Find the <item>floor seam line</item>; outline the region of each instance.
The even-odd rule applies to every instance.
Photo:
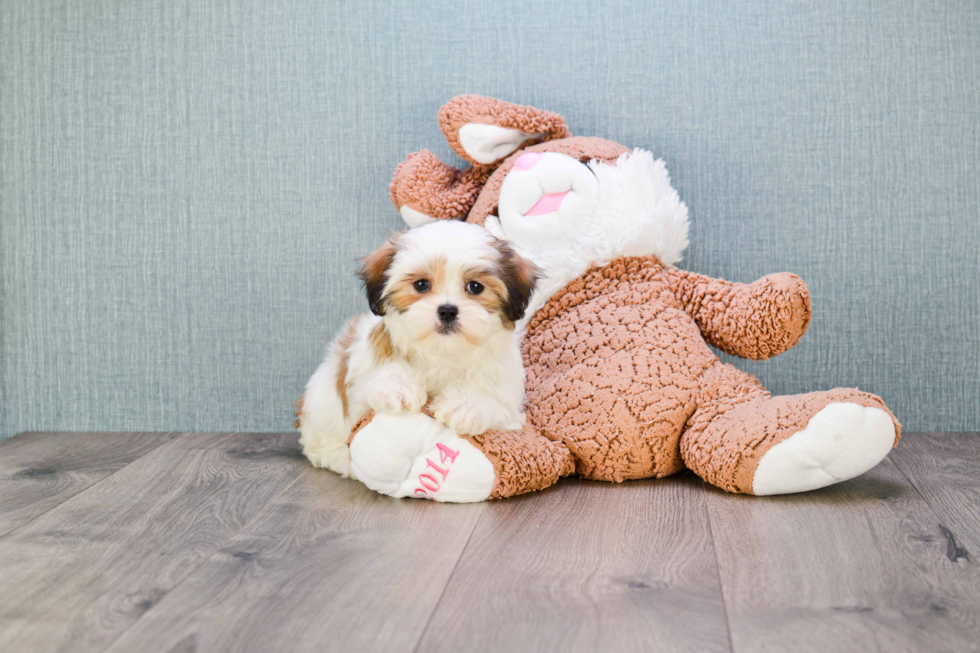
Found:
[[[430,614],[415,646],[412,650],[413,653],[418,653],[418,650],[426,635],[434,617],[442,603],[446,592],[453,578],[479,524],[482,520],[486,512],[486,503],[484,502],[482,510],[464,544],[443,589]]]
[[[897,457],[893,456],[889,457],[889,459],[896,468],[907,481],[915,491],[918,496],[923,500],[938,517],[940,516],[936,509],[928,499],[921,491],[917,484],[908,473],[904,470],[899,462]]]
[[[701,496],[703,504],[705,508],[705,514],[708,524],[708,532],[711,543],[712,551],[716,566],[716,570],[718,582],[718,589],[722,604],[729,644],[729,649],[732,653],[736,653],[731,630],[731,620],[729,615],[728,606],[724,591],[721,575],[721,568],[718,558],[717,544],[713,534],[713,527],[709,507],[708,509],[706,482],[702,478],[702,491]]]

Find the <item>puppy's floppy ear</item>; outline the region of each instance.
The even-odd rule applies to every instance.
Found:
[[[516,322],[523,318],[531,296],[541,275],[540,270],[530,261],[516,253],[508,243],[498,240],[493,244],[500,254],[500,277],[507,289],[508,299],[504,306],[504,315],[512,322]]]
[[[360,259],[361,267],[358,274],[364,284],[370,308],[373,314],[380,316],[384,315],[385,307],[383,292],[388,279],[388,271],[398,250],[397,236],[391,238],[376,251]]]

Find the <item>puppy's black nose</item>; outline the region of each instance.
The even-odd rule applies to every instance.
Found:
[[[445,304],[438,307],[437,313],[441,322],[446,323],[451,323],[458,317],[458,309],[455,305]]]

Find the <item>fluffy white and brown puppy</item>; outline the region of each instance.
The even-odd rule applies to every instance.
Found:
[[[435,418],[459,434],[478,434],[490,429],[518,429],[523,426],[524,373],[515,324],[522,319],[539,274],[536,267],[481,227],[457,221],[439,221],[396,235],[362,261],[361,275],[373,315],[354,316],[330,346],[324,360],[308,382],[297,413],[303,452],[315,466],[329,468],[348,477],[351,472],[347,440],[352,427],[369,409],[390,414],[420,411],[428,402]]]

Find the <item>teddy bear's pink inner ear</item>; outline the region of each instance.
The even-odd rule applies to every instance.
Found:
[[[439,125],[452,149],[460,156],[476,166],[494,166],[516,150],[540,142],[570,136],[564,118],[554,113],[477,95],[466,95],[453,98],[439,110]]]

